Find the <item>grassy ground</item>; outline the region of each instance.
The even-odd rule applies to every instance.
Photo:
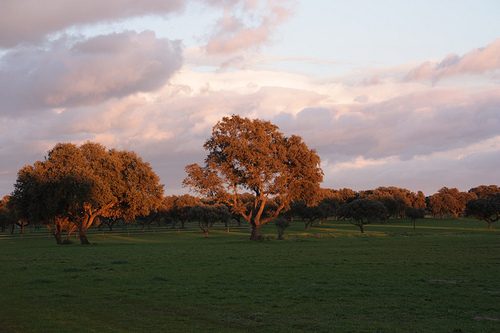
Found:
[[[405,219],[382,225],[367,225],[365,235],[361,235],[358,228],[343,222],[327,221],[304,232],[302,223],[296,221],[285,233],[287,239],[282,241],[271,239],[276,233],[273,226],[267,226],[263,231],[270,239],[260,242],[248,242],[249,230],[236,228],[228,234],[225,229],[214,230],[207,240],[195,227],[179,233],[175,230],[157,229],[143,233],[131,231],[97,232],[89,234],[91,247],[77,244],[59,246],[43,232],[27,232],[24,236],[0,234],[0,262],[2,281],[0,295],[0,332],[138,332],[179,331],[230,332],[266,331],[276,332],[500,332],[500,231],[487,229],[484,222],[472,220],[417,220],[417,230]]]

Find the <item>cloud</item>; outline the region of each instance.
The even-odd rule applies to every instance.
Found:
[[[50,108],[66,108],[100,103],[108,99],[122,97],[139,92],[153,91],[166,83],[173,73],[182,66],[182,51],[179,42],[156,38],[155,32],[147,31],[139,33],[128,31],[126,32],[98,36],[88,39],[65,36],[51,42],[47,42],[44,47],[30,46],[20,46],[6,53],[0,60],[0,98],[3,102],[0,108],[2,114],[10,113],[18,115],[24,112]]]
[[[3,0],[0,15],[0,47],[11,48],[25,42],[38,44],[44,40],[47,35],[77,25],[82,25],[146,15],[165,15],[181,11],[185,5],[186,1],[180,0],[171,0],[167,1],[159,0],[138,1],[132,0],[87,0],[83,1],[75,0],[55,0],[49,1],[27,0]]]
[[[457,89],[433,89],[404,95],[381,102],[364,105],[344,105],[342,113],[335,104],[328,109],[307,108],[298,113],[296,117],[283,117],[275,118],[276,123],[288,132],[294,133],[306,138],[309,144],[320,152],[322,159],[331,163],[348,162],[361,155],[364,159],[378,160],[393,157],[403,160],[411,160],[419,156],[425,156],[454,149],[489,139],[498,135],[498,127],[500,123],[500,88],[485,91],[473,92]]]
[[[500,70],[500,39],[497,39],[485,47],[472,50],[461,57],[455,54],[451,54],[446,57],[440,62],[433,66],[430,61],[425,62],[408,73],[404,80],[406,81],[423,80],[430,80],[434,83],[444,78],[464,74],[482,74],[488,71]]]
[[[205,49],[208,54],[229,54],[244,50],[257,48],[262,45],[269,42],[275,27],[283,23],[291,14],[289,7],[291,1],[281,0],[275,0],[267,1],[261,9],[259,5],[260,2],[255,0],[251,1],[245,1],[225,2],[226,5],[223,16],[215,25],[214,31],[210,37]]]
[[[443,186],[464,187],[488,183],[499,167],[500,88],[490,79],[499,69],[500,40],[460,56],[451,54],[434,65],[427,61],[417,68],[412,65],[363,67],[342,76],[325,77],[325,71],[341,65],[333,59],[320,65],[317,59],[262,56],[253,51],[272,41],[276,28],[290,18],[293,1],[236,0],[142,1],[52,1],[20,0],[4,2],[15,23],[4,10],[0,14],[0,46],[5,48],[0,55],[0,161],[0,194],[10,193],[17,172],[22,166],[41,159],[57,142],[98,141],[111,148],[133,150],[151,164],[165,185],[167,195],[180,193],[185,164],[202,163],[206,153],[202,145],[210,135],[213,125],[224,116],[234,114],[273,121],[286,135],[299,134],[309,147],[318,150],[325,172],[325,187],[364,189],[387,185],[421,189],[429,194]],[[146,15],[175,15],[194,8],[217,15],[206,31],[193,31],[197,44],[183,48],[181,42],[159,37],[150,31],[124,31],[128,18]],[[299,74],[296,65],[305,63],[321,68],[321,75],[315,77]],[[474,78],[461,85],[455,84],[455,77],[470,78],[461,74],[474,74]],[[86,36],[78,33],[98,24],[99,28]],[[440,86],[423,84],[420,80],[445,81]],[[108,23],[121,21],[124,25],[115,24],[103,29]]]

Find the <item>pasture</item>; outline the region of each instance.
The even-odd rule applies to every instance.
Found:
[[[214,229],[207,239],[194,224],[181,231],[157,227],[143,233],[136,230],[97,231],[89,232],[90,247],[76,244],[57,246],[45,230],[35,231],[27,230],[25,235],[0,233],[1,268],[0,323],[3,332],[265,332],[500,332],[500,231],[486,229],[486,223],[471,219],[428,219],[418,220],[416,230],[408,220],[392,220],[387,224],[367,225],[362,236],[358,228],[345,222],[327,221],[305,231],[303,223],[295,221],[285,232],[285,240],[275,240],[275,225],[264,226],[262,232],[268,239],[257,242],[248,241],[250,231],[245,228],[232,228],[229,233],[222,227]]]

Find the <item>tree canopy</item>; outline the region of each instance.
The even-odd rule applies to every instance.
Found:
[[[388,212],[386,207],[379,201],[375,201],[365,198],[361,198],[340,206],[338,213],[339,217],[349,220],[351,224],[358,226],[360,229],[361,233],[364,233],[364,225],[373,223],[377,222],[381,222],[386,220],[388,216]]]
[[[243,118],[237,115],[230,117],[225,117],[213,127],[212,135],[203,146],[208,152],[204,167],[194,163],[186,167],[187,176],[183,183],[199,193],[208,197],[215,197],[220,201],[226,202],[231,206],[234,213],[241,214],[250,224],[252,228],[252,240],[258,239],[260,227],[276,218],[281,211],[288,209],[290,202],[297,200],[311,201],[316,196],[323,178],[323,173],[320,167],[320,159],[315,150],[309,149],[299,136],[294,135],[287,137],[282,134],[277,127],[268,121],[256,119]],[[249,209],[238,199],[241,192],[251,192],[255,197]],[[273,198],[277,204],[275,208],[269,208],[264,216],[265,204]]]
[[[466,213],[469,215],[475,216],[477,219],[486,221],[488,224],[488,228],[490,229],[494,228],[492,226],[493,222],[499,221],[500,215],[500,194],[491,195],[488,199],[483,198],[475,199],[470,200],[466,205]]]
[[[39,223],[44,223],[50,228],[51,224],[57,225],[62,221],[69,221],[78,227],[81,244],[89,244],[85,231],[92,225],[98,216],[131,218],[141,214],[147,214],[158,207],[161,202],[163,194],[163,186],[159,184],[159,178],[153,171],[151,167],[133,152],[108,149],[97,143],[88,142],[80,146],[70,143],[59,143],[50,151],[44,161],[38,161],[19,170],[12,198],[14,205],[23,218]]]

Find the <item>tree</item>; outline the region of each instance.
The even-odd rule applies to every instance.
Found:
[[[10,200],[10,196],[6,195],[0,201],[0,227],[2,232],[4,232],[7,228],[15,225],[16,221],[17,220],[14,212],[11,207],[11,204],[9,204]]]
[[[500,187],[497,185],[482,185],[472,188],[467,192],[472,193],[473,193],[478,197],[476,198],[488,199],[490,196],[500,194]]]
[[[284,233],[286,229],[290,224],[290,223],[289,219],[282,216],[280,216],[275,220],[275,224],[278,232],[278,240],[283,240],[284,238]]]
[[[380,222],[385,221],[388,215],[388,212],[385,206],[379,201],[375,201],[368,199],[361,198],[363,199],[358,199],[340,206],[338,213],[339,217],[349,220],[351,224],[358,226],[360,229],[361,233],[364,233],[364,225],[370,224],[376,222]]]
[[[163,192],[163,186],[159,184],[159,178],[153,171],[148,163],[144,162],[134,152],[109,150],[97,143],[88,142],[80,146],[69,143],[57,144],[48,154],[44,161],[37,161],[33,165],[24,167],[19,171],[12,198],[22,217],[31,220],[48,225],[53,221],[63,221],[68,220],[78,228],[81,244],[90,244],[86,234],[87,229],[92,226],[97,216],[130,218],[140,214],[147,214],[158,206],[161,201]]]
[[[213,225],[217,222],[227,223],[231,218],[231,214],[225,205],[221,204],[217,204],[213,205],[201,205],[195,206],[190,209],[190,220],[197,221],[200,228],[204,233],[206,238],[208,238],[209,233]]]
[[[326,197],[314,205],[309,206],[303,201],[298,201],[291,204],[290,212],[292,217],[297,216],[301,218],[304,222],[305,226],[305,230],[307,230],[309,226],[313,227],[316,220],[320,221],[328,218],[336,214],[336,212],[339,206],[339,199],[332,197]]]
[[[241,214],[252,227],[251,240],[258,240],[261,226],[275,219],[281,211],[287,210],[291,202],[295,200],[308,200],[316,197],[319,189],[319,184],[323,178],[323,173],[320,167],[320,159],[315,150],[310,150],[300,137],[294,135],[287,137],[280,132],[277,127],[269,122],[257,119],[252,120],[235,115],[231,117],[225,117],[214,126],[211,137],[205,142],[204,147],[208,152],[204,167],[192,163],[186,167],[187,176],[183,184],[204,196],[217,198],[221,202],[227,202],[232,208],[233,213]],[[239,193],[249,192],[254,195],[254,200],[249,207],[239,200]],[[276,207],[269,210],[264,214],[266,203],[273,199],[278,203]]]
[[[190,214],[190,210],[194,207],[202,205],[202,201],[198,198],[188,194],[185,194],[181,196],[172,196],[172,202],[169,206],[169,217],[173,220],[172,227],[173,229],[179,221],[181,224],[181,228],[184,228],[186,223],[191,219],[192,215]]]
[[[477,219],[486,221],[488,224],[488,228],[491,229],[493,228],[492,223],[499,220],[500,212],[500,195],[492,195],[488,200],[483,198],[470,200],[466,205],[466,213],[469,215],[475,216]]]
[[[421,219],[425,217],[425,210],[421,208],[406,207],[405,209],[405,213],[406,217],[411,218],[409,219],[413,222],[414,230],[416,227],[416,219]]]
[[[461,192],[456,188],[451,188],[443,187],[436,193],[429,198],[428,207],[434,216],[438,215],[442,216],[449,213],[454,215],[455,218],[458,218],[459,214],[465,210],[466,204],[469,200],[477,198],[477,196],[472,192]]]

